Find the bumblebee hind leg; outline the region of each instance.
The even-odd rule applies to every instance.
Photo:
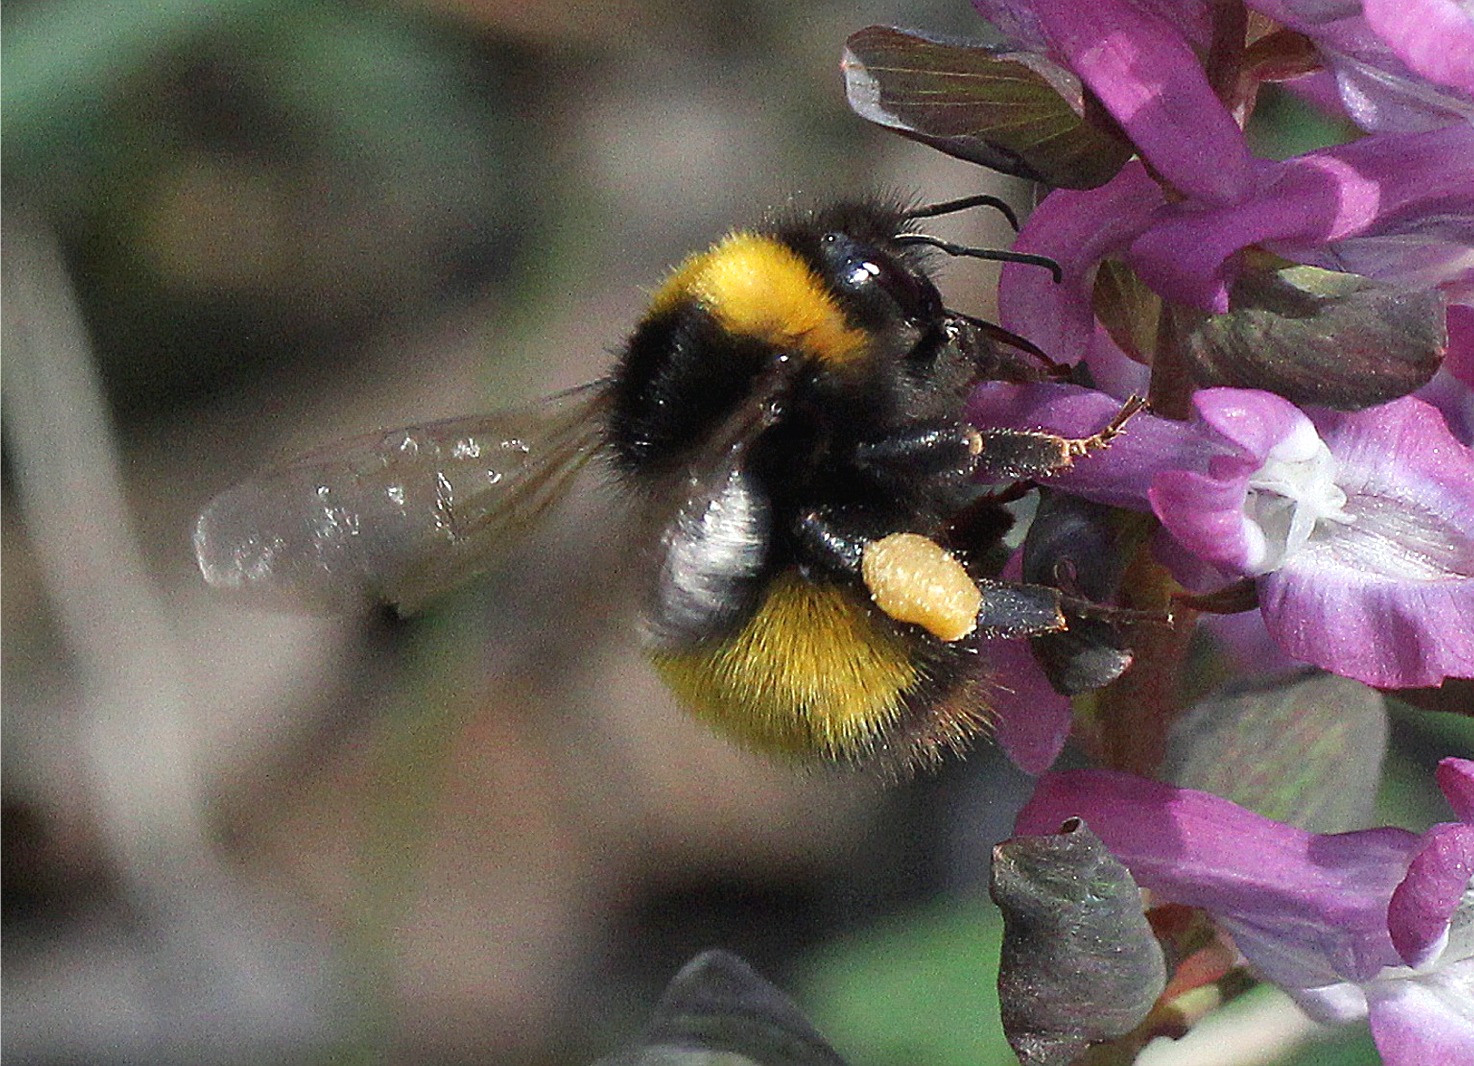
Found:
[[[799,533],[809,551],[839,570],[857,576],[875,605],[894,621],[919,625],[938,640],[951,643],[977,632],[986,637],[1024,637],[1065,629],[1060,591],[1047,587],[974,578],[955,555],[932,538],[907,531],[871,538],[817,510],[800,519]]]

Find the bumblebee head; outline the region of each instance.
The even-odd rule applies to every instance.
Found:
[[[760,377],[771,382],[777,367],[781,398],[827,425],[869,418],[882,429],[902,410],[915,419],[954,410],[966,385],[983,374],[992,347],[970,319],[947,310],[930,275],[928,257],[935,248],[955,254],[972,253],[913,231],[915,220],[991,200],[975,198],[914,210],[894,200],[853,201],[788,215],[762,226],[735,231],[681,263],[657,289],[616,370],[612,445],[627,469],[664,465],[684,454],[748,396]]]
[[[862,204],[826,209],[775,231],[772,238],[797,254],[807,266],[822,293],[852,329],[866,336],[865,346],[839,354],[819,353],[836,370],[862,359],[891,362],[904,357],[928,340],[937,340],[947,315],[941,296],[931,278],[926,248],[901,242],[909,223],[899,209]]]

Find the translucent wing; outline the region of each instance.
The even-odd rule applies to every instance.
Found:
[[[500,551],[566,491],[574,475],[599,448],[607,390],[600,382],[556,396],[531,406],[494,415],[453,419],[365,435],[329,445],[225,491],[207,506],[197,521],[193,542],[200,568],[209,585],[243,592],[269,605],[337,610],[389,602],[410,611],[490,565]]]

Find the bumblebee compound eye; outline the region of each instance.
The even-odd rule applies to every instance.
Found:
[[[900,317],[913,322],[937,320],[942,313],[940,295],[930,281],[879,249],[843,233],[830,232],[820,240],[820,251],[829,281],[836,291],[868,324],[875,325]]]
[[[956,558],[931,539],[914,533],[896,533],[866,544],[861,561],[861,576],[876,605],[889,616],[899,621],[920,625],[939,639],[948,642],[959,640],[974,631],[982,601],[981,591]]]

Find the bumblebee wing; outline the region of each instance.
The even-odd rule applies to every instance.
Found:
[[[207,506],[196,523],[194,545],[201,572],[211,586],[240,591],[265,605],[341,611],[386,602],[408,612],[488,566],[502,549],[566,492],[575,474],[598,449],[608,392],[601,382],[501,414],[448,420],[369,434],[329,445],[225,491]]]
[[[788,380],[786,375],[772,373],[760,378],[753,392],[721,423],[669,488],[665,508],[657,510],[656,558],[645,613],[645,636],[659,650],[680,650],[729,630],[748,616],[762,591],[771,535],[771,506],[766,494],[749,471],[747,462],[753,443],[778,417],[780,395]]]

